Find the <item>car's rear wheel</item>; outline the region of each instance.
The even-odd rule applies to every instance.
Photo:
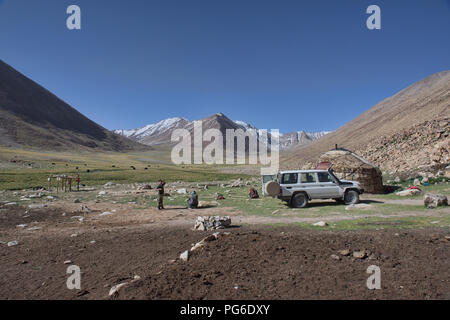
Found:
[[[308,204],[308,198],[306,194],[302,193],[298,193],[293,196],[291,200],[291,206],[294,208],[305,208]]]
[[[350,191],[347,191],[344,198],[345,204],[349,205],[353,204],[357,204],[359,201],[359,194],[357,191],[353,190],[348,190]]]

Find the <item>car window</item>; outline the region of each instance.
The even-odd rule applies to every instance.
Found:
[[[314,183],[316,182],[316,178],[315,173],[302,173],[301,178],[301,182],[304,183]]]
[[[274,175],[264,175],[263,177],[262,175],[263,181],[264,184],[270,181],[274,181],[276,176]]]
[[[298,183],[298,173],[285,173],[287,174],[283,174],[282,177],[281,184],[294,184]]]
[[[318,172],[318,176],[319,182],[331,182],[333,181],[330,175],[328,174],[330,173],[324,172]]]

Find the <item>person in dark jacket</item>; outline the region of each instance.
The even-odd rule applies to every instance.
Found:
[[[164,193],[164,186],[167,183],[160,179],[158,182],[159,183],[156,189],[158,192],[158,209],[160,210],[164,209],[163,201]]]
[[[255,199],[259,198],[259,196],[258,192],[255,188],[251,188],[249,194],[249,198],[251,199]]]
[[[196,192],[197,191],[192,191],[190,198],[188,200],[188,205],[189,209],[198,208],[198,196]]]

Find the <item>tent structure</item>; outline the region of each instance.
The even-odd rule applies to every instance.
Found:
[[[382,172],[378,167],[349,150],[340,148],[327,152],[320,157],[317,164],[317,169],[327,169],[332,167],[333,171],[339,179],[348,180],[352,180],[360,182],[360,183],[367,193],[371,193],[375,194],[384,193],[382,177]]]

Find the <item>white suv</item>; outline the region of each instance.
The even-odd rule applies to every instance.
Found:
[[[281,171],[276,178],[277,181],[269,181],[264,184],[264,194],[278,198],[289,203],[290,207],[303,208],[307,206],[309,201],[313,199],[333,199],[339,202],[343,202],[347,204],[354,204],[359,202],[359,197],[364,191],[359,182],[353,181],[339,180],[331,170],[301,170]]]

